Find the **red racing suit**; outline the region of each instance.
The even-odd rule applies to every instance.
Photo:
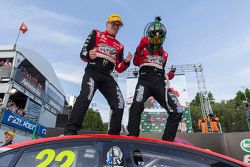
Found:
[[[144,109],[144,104],[147,99],[152,95],[156,101],[164,108],[166,109],[169,115],[167,121],[164,134],[163,134],[162,140],[174,141],[176,134],[177,128],[182,116],[182,110],[178,106],[179,103],[178,100],[171,91],[170,89],[166,90],[165,81],[165,71],[164,69],[167,61],[168,55],[166,51],[162,47],[157,51],[150,50],[146,37],[142,37],[141,41],[136,50],[133,61],[135,66],[139,66],[140,68],[139,73],[139,77],[135,93],[132,104],[130,108],[129,115],[128,130],[130,136],[139,136],[140,131],[139,127],[140,127],[141,114]],[[168,78],[171,79],[174,77],[174,72],[171,70],[168,74]]]
[[[90,67],[98,68],[103,72],[108,72],[112,71],[115,66],[115,70],[120,73],[126,70],[130,63],[126,63],[123,59],[123,53],[124,47],[120,42],[116,40],[114,36],[110,35],[107,31],[101,32],[97,30],[93,30],[89,35],[84,44],[81,52],[80,56],[83,61],[88,62],[87,68]],[[97,58],[93,60],[90,59],[89,55],[89,51],[94,49],[95,50],[97,54]]]
[[[142,45],[144,44],[140,44],[137,48],[134,57],[133,62],[135,66],[139,66],[140,68],[144,66],[155,67],[165,73],[164,70],[168,58],[168,54],[162,47],[160,50],[153,52],[148,49],[148,47],[143,47]],[[168,79],[170,80],[174,78],[174,72],[172,71],[171,70],[168,74]],[[146,37],[143,37],[142,40],[146,40]]]
[[[101,32],[97,30],[93,30],[86,39],[81,52],[80,56],[82,60],[88,63],[85,69],[85,73],[83,77],[82,82],[80,94],[77,98],[73,108],[66,127],[63,134],[68,135],[77,134],[77,131],[82,127],[82,123],[87,110],[95,93],[97,89],[103,94],[111,108],[112,112],[110,123],[109,134],[114,134],[118,135],[121,130],[121,123],[123,114],[124,106],[124,99],[121,91],[118,85],[114,79],[110,74],[114,69],[120,73],[124,71],[128,68],[129,64],[124,61],[123,57],[123,53],[124,47],[121,43],[116,40],[114,36],[110,35],[107,31]],[[89,54],[90,50],[95,50],[97,57],[93,60],[90,59]]]

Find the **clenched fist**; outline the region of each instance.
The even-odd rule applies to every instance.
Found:
[[[131,53],[129,52],[126,58],[125,57],[125,62],[128,63],[132,60],[133,57]]]

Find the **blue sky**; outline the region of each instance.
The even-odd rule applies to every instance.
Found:
[[[58,76],[67,96],[74,94],[78,96],[80,89],[80,85],[84,70],[85,65],[79,58],[79,53],[81,50],[84,40],[92,29],[104,30],[106,18],[113,13],[121,14],[124,24],[117,37],[118,40],[125,45],[125,56],[129,51],[133,53],[143,33],[144,28],[147,23],[153,20],[155,16],[161,16],[168,32],[164,47],[169,53],[169,65],[193,64],[200,63],[203,65],[207,89],[213,93],[216,101],[232,99],[236,92],[244,86],[250,88],[250,63],[249,59],[250,51],[250,0],[201,0],[180,0],[176,1],[164,0],[144,1],[122,0],[107,0],[103,1],[91,0],[77,0],[71,1],[55,0],[51,1],[45,0],[41,1],[21,0],[23,1],[11,0],[0,0],[0,45],[13,44],[16,38],[20,24],[24,21],[30,30],[26,34],[21,34],[18,45],[34,50],[46,58],[53,66]],[[109,108],[106,101],[100,93],[96,93],[93,102],[97,103],[97,107],[101,112],[103,120],[107,121]],[[187,75],[187,83],[190,99],[192,99],[197,91],[197,86],[194,72]],[[125,74],[121,74],[118,80],[125,98],[126,96],[126,79]]]

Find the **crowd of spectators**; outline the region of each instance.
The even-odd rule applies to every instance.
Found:
[[[4,99],[0,98],[0,108],[3,104],[3,100]]]
[[[38,78],[40,77],[38,76],[33,76],[28,70],[28,69],[22,66],[21,65],[20,69],[24,76],[29,79],[32,83],[38,86],[38,88],[42,89],[43,87],[40,83]]]
[[[12,62],[8,59],[0,59],[0,67],[11,67],[12,66]]]
[[[219,122],[219,118],[214,114],[208,114],[210,115],[205,115],[201,117],[198,121],[198,126],[202,133],[206,133],[210,132],[214,133],[216,132],[220,132]]]
[[[26,111],[22,108],[16,105],[16,103],[12,100],[10,100],[7,105],[7,109],[10,111],[11,111],[16,114],[17,114],[23,117],[26,115]]]

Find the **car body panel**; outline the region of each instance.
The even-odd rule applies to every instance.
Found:
[[[181,159],[180,155],[189,159],[187,156],[190,154],[191,155],[199,157],[205,162],[204,158],[205,159],[210,160],[217,160],[221,159],[224,163],[228,162],[236,164],[240,166],[250,166],[247,164],[240,161],[224,155],[208,150],[188,145],[160,140],[148,138],[142,138],[126,136],[122,136],[101,134],[83,134],[85,135],[80,135],[64,136],[45,138],[14,144],[3,147],[0,148],[0,156],[8,152],[13,152],[18,150],[23,153],[26,151],[27,153],[33,149],[42,148],[48,151],[48,146],[53,146],[60,145],[57,147],[65,146],[61,148],[63,148],[70,145],[71,142],[71,148],[75,149],[74,146],[80,145],[84,145],[82,143],[88,142],[93,144],[104,143],[103,150],[105,149],[105,155],[100,155],[101,161],[102,161],[100,166],[108,161],[108,153],[111,153],[109,149],[112,148],[113,152],[113,148],[119,151],[120,147],[125,147],[121,149],[126,151],[126,146],[130,150],[130,147],[137,148],[147,148],[145,147],[152,148],[158,148],[160,157],[165,157],[166,159],[170,157],[172,161],[176,163]],[[146,151],[147,153],[143,154],[144,158],[145,159],[149,158],[151,154]],[[91,152],[91,148],[81,148]],[[164,156],[161,152],[165,149]],[[128,153],[123,152],[125,156],[125,154],[132,154]],[[53,152],[53,148],[52,150],[49,151]],[[197,161],[193,163],[198,163]],[[136,151],[139,149],[135,149]],[[166,155],[169,154],[170,156]]]

